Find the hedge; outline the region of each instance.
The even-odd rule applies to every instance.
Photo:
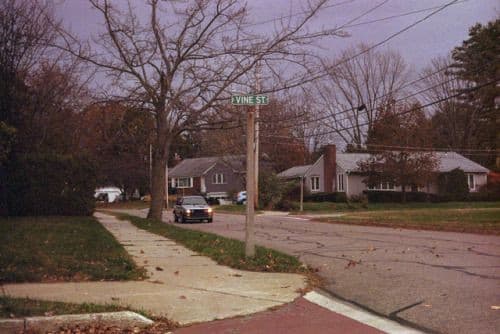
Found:
[[[375,203],[396,202],[403,202],[403,193],[394,191],[373,191],[364,191],[364,193],[367,197],[369,202]],[[435,194],[431,194],[422,192],[406,192],[406,202],[438,202],[442,201],[441,196]]]
[[[347,198],[345,193],[341,192],[321,192],[319,193],[314,193],[304,196],[304,201],[307,202],[347,202]]]
[[[6,190],[7,214],[16,216],[35,215],[92,215],[95,205],[94,192],[97,184],[94,165],[88,159],[71,155],[61,155],[53,153],[22,155],[18,156],[7,165],[6,172]]]

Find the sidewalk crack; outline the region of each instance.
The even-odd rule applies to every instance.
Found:
[[[189,289],[206,292],[216,293],[224,295],[240,297],[249,299],[266,301],[283,303],[287,303],[287,301],[280,300],[267,298],[258,297],[254,297],[235,293],[231,293],[217,290],[212,290],[203,288],[189,287],[190,286],[176,285],[183,288]]]

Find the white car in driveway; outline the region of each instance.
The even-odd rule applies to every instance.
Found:
[[[241,191],[237,193],[236,199],[236,203],[239,204],[246,204],[247,196],[247,192],[245,191]]]
[[[98,201],[108,203],[114,203],[120,201],[123,193],[121,189],[116,187],[104,187],[102,188],[97,188],[95,191],[94,198]]]

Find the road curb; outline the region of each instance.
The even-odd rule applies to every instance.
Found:
[[[329,297],[317,291],[312,291],[303,296],[306,300],[328,309],[333,312],[343,315],[354,320],[382,331],[386,333],[395,334],[424,334],[424,332],[414,328],[408,327],[393,320],[367,311],[355,305],[342,300],[336,300],[336,298]]]
[[[129,311],[124,311],[120,312],[97,313],[87,314],[78,314],[41,317],[29,317],[21,319],[0,319],[0,332],[8,334],[13,333],[18,333],[24,330],[32,330],[42,332],[58,331],[60,327],[87,326],[93,324],[98,324],[108,326],[114,326],[122,328],[129,328],[136,327],[143,328],[152,325],[153,321],[137,313]]]

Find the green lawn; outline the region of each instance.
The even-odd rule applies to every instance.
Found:
[[[215,206],[214,208],[215,212],[228,213],[240,213],[242,214],[246,212],[246,205],[230,204],[226,204],[228,205],[223,205]]]
[[[137,267],[123,248],[106,229],[92,217],[20,217],[18,218],[0,218],[0,282],[36,282],[98,280],[134,280],[144,278],[146,271],[142,268]]]
[[[23,298],[15,298],[0,296],[0,318],[22,317],[37,316],[43,316],[47,314],[55,315],[66,314],[79,314],[90,313],[113,312],[127,310],[127,308],[110,304],[106,305],[90,304],[78,304],[58,302],[46,301]]]
[[[97,209],[144,209],[149,208],[150,203],[148,202],[143,201],[139,200],[134,200],[132,201],[128,201],[113,203],[97,203]]]
[[[256,254],[254,258],[245,258],[244,243],[240,241],[219,236],[214,234],[186,229],[175,226],[159,221],[122,214],[114,214],[120,219],[131,221],[135,226],[148,231],[171,239],[200,254],[211,258],[218,263],[238,269],[254,271],[304,273],[308,273],[308,270],[300,262],[296,257],[290,256],[277,251],[257,246],[256,249]]]
[[[469,203],[461,205],[449,203],[437,204],[433,207],[429,206],[420,208],[416,207],[401,208],[393,207],[388,210],[383,209],[346,212],[341,217],[330,217],[318,218],[319,221],[352,224],[359,225],[382,226],[405,228],[438,230],[477,233],[500,234],[500,206],[498,202],[485,204]]]
[[[334,213],[356,211],[388,211],[397,210],[428,209],[456,209],[479,208],[500,208],[500,202],[454,202],[432,203],[421,202],[401,203],[344,203],[322,202],[304,202],[304,212],[295,211],[291,214],[318,213]]]

